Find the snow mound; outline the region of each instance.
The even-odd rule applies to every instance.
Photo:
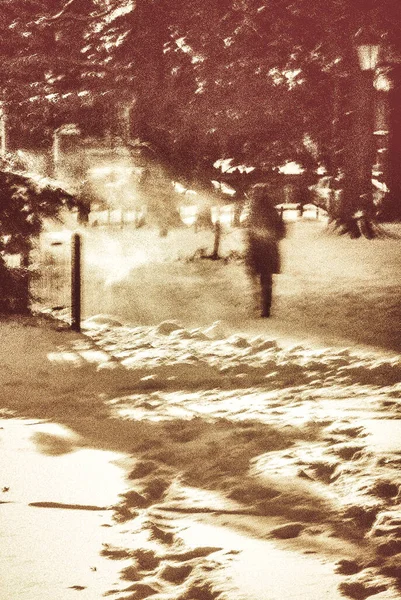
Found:
[[[81,325],[82,329],[86,330],[102,328],[109,328],[122,327],[123,325],[121,322],[112,316],[103,314],[98,314],[87,319]]]
[[[183,330],[184,329],[182,325],[181,325],[176,321],[164,321],[161,323],[155,328],[155,332],[160,335],[170,335],[170,334],[179,330]]]
[[[226,332],[221,322],[222,321],[216,321],[209,327],[203,330],[204,335],[209,339],[213,340],[217,340],[226,338]]]

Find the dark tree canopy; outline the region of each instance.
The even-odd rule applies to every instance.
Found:
[[[231,157],[233,161],[266,169],[289,160],[298,160],[310,169],[323,162],[328,168],[338,168],[347,160],[345,146],[349,129],[351,85],[357,70],[353,38],[361,27],[372,26],[384,45],[401,52],[401,19],[398,0],[93,0],[3,0],[0,15],[2,26],[0,81],[2,97],[6,109],[11,143],[16,147],[23,145],[49,145],[53,130],[64,123],[77,123],[84,135],[97,136],[109,133],[147,140],[175,175],[193,179],[209,179],[216,158]]]
[[[317,151],[322,156],[331,152],[333,105],[333,76],[341,79],[341,88],[354,73],[355,54],[352,45],[353,37],[360,27],[374,23],[378,35],[389,44],[400,43],[401,26],[397,1],[387,0],[378,3],[346,0],[289,2],[285,0],[239,1],[192,0],[184,2],[138,0],[133,11],[122,16],[114,25],[125,35],[120,46],[113,51],[111,63],[120,66],[132,75],[132,96],[134,104],[132,124],[134,132],[160,146],[177,154],[177,162],[183,164],[184,155],[191,168],[199,161],[206,148],[210,148],[219,155],[229,155],[240,161],[275,163],[290,158],[305,158],[304,138],[307,133],[317,144]]]

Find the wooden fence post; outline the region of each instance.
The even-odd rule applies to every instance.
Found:
[[[71,329],[78,332],[81,332],[81,235],[75,232],[72,237],[71,254]]]

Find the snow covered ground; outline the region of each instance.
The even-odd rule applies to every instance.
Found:
[[[75,433],[65,452],[77,452],[88,445],[129,456],[127,487],[112,508],[111,528],[119,533],[114,543],[99,548],[103,557],[121,561],[120,577],[113,588],[103,590],[113,599],[128,600],[151,597],[157,600],[313,600],[347,598],[385,600],[401,598],[401,364],[399,350],[401,250],[396,228],[390,229],[394,236],[375,240],[350,240],[326,234],[322,223],[294,223],[284,244],[284,271],[277,279],[274,317],[266,321],[250,317],[247,285],[241,261],[153,261],[139,267],[132,262],[139,252],[122,243],[117,250],[125,256],[125,273],[113,281],[106,278],[116,271],[99,258],[98,316],[87,316],[83,337],[42,322],[41,328],[2,322],[2,415],[43,419],[66,426]],[[114,288],[134,313],[113,311],[113,298],[103,305],[105,290]],[[221,251],[228,254],[241,243],[225,237]],[[159,252],[166,239],[147,248],[140,238],[145,256]],[[55,434],[46,441],[63,455],[60,437]],[[92,599],[90,582],[80,589],[80,598]],[[96,262],[89,238],[86,245],[89,264]],[[112,238],[106,231],[95,235]]]
[[[83,285],[84,313],[86,317],[101,313],[113,315],[123,322],[138,325],[155,325],[163,320],[176,319],[186,326],[207,326],[219,320],[234,331],[240,330],[274,334],[294,340],[314,339],[317,343],[367,345],[397,351],[401,350],[401,227],[397,225],[384,225],[386,236],[370,241],[365,239],[354,240],[328,232],[326,220],[306,220],[287,222],[288,234],[282,245],[283,270],[275,279],[275,299],[272,318],[266,322],[256,318],[252,306],[251,292],[241,257],[243,250],[243,230],[234,228],[223,232],[219,254],[227,260],[213,261],[198,258],[200,254],[209,255],[213,248],[213,231],[199,230],[196,234],[191,227],[172,230],[166,238],[160,238],[153,229],[82,228],[84,275]],[[61,293],[53,295],[52,305],[69,305],[69,266],[66,260]],[[68,252],[69,229],[59,233],[65,245],[53,247],[53,253]]]
[[[337,584],[342,593],[358,599],[386,591],[380,598],[399,597],[396,585],[401,547],[399,502],[401,479],[399,472],[401,448],[400,394],[401,388],[401,364],[398,358],[343,349],[312,349],[302,345],[291,347],[269,337],[235,335],[225,336],[219,325],[201,330],[190,330],[166,321],[156,328],[89,329],[88,334],[98,345],[119,361],[116,367],[131,370],[138,379],[135,393],[112,399],[108,404],[112,418],[126,420],[135,427],[135,455],[139,462],[131,476],[135,484],[133,499],[128,494],[125,504],[128,509],[140,510],[137,519],[151,530],[160,526],[161,548],[165,547],[164,534],[177,524],[176,514],[192,514],[183,524],[190,529],[194,520],[240,531],[248,537],[279,541],[280,547],[304,554],[311,554],[334,564],[343,577]],[[269,598],[284,597],[280,587],[289,575],[284,556],[276,576],[281,582],[272,590],[262,567],[262,582],[253,593],[236,581],[242,596],[231,589],[226,597]],[[326,590],[320,586],[312,592],[298,582],[287,597],[306,598],[337,597],[332,580]],[[146,581],[157,591],[166,591],[155,570]],[[222,540],[219,545],[227,552],[242,546],[238,541],[232,549]],[[156,497],[148,490],[159,480]],[[198,597],[187,590],[180,598]],[[264,560],[269,561],[269,549],[266,545]],[[177,598],[177,590],[170,591],[169,598]],[[224,533],[214,538],[224,540]]]

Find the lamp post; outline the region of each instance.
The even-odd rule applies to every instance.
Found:
[[[376,172],[375,174],[383,184],[383,190],[388,190],[390,172],[389,167],[389,151],[390,117],[389,102],[390,92],[392,88],[392,82],[390,77],[391,69],[390,65],[381,61],[376,73],[374,84],[376,92],[375,129],[374,134],[376,141]],[[380,208],[382,212],[384,208],[383,201],[384,191],[380,203]]]
[[[357,208],[369,214],[373,208],[372,185],[372,170],[375,159],[375,141],[374,136],[375,124],[375,94],[374,81],[376,68],[378,63],[380,47],[378,38],[371,29],[360,29],[355,36],[354,41],[360,69],[356,77],[356,98],[357,102],[355,118],[355,150],[357,194]]]

